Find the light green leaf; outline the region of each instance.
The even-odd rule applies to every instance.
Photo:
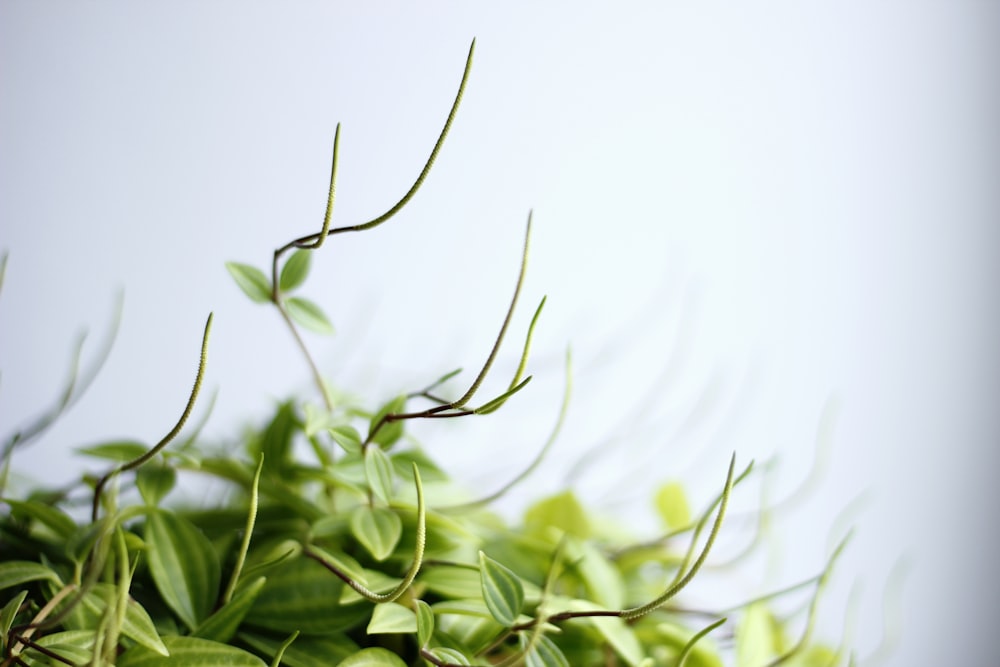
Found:
[[[385,422],[371,440],[387,451],[399,440],[403,433],[403,425],[402,421]],[[384,405],[371,420],[370,431],[376,427],[386,414],[399,414],[405,410],[406,400],[406,395],[399,395]]]
[[[124,652],[117,660],[117,667],[175,667],[180,664],[189,667],[217,667],[221,665],[228,667],[268,667],[261,659],[241,649],[228,645],[200,638],[184,636],[164,636],[163,641],[169,651],[169,656],[162,656],[143,646],[136,646]]]
[[[369,635],[380,634],[411,634],[417,632],[418,624],[416,614],[408,608],[396,603],[385,603],[376,605],[373,611],[371,620],[367,627],[366,631]]]
[[[40,637],[36,642],[41,647],[58,655],[64,659],[77,664],[90,663],[93,656],[93,648],[95,633],[91,630],[71,630],[57,632]],[[23,657],[28,664],[35,665],[61,665],[65,663],[53,659],[34,649],[30,649],[25,652]]]
[[[426,647],[433,634],[435,625],[434,613],[430,606],[422,600],[417,600],[416,602],[417,612],[416,610],[418,643],[421,648]]]
[[[352,656],[341,662],[338,667],[407,667],[406,663],[395,654],[383,648],[366,648]]]
[[[208,616],[219,594],[220,566],[217,555],[211,543],[200,530],[189,521],[170,512],[156,510],[149,513],[145,526],[145,538],[148,548],[146,553],[150,571],[157,588],[167,605],[176,613],[189,629],[193,629]]]
[[[132,598],[127,598],[125,616],[121,626],[122,634],[156,654],[169,655],[151,618],[142,605]],[[101,582],[96,584],[82,599],[73,611],[79,624],[84,628],[94,629],[107,612],[108,601],[113,600],[123,591],[117,586],[109,583]]]
[[[8,499],[0,499],[0,503],[8,504],[14,514],[23,514],[47,527],[59,538],[66,540],[76,532],[77,526],[73,519],[55,506],[35,500],[23,501]]]
[[[527,667],[570,667],[566,658],[558,647],[547,637],[543,635],[537,638],[534,645],[527,654],[525,663]],[[522,651],[527,650],[530,637],[530,633],[521,633],[520,642]]]
[[[284,650],[280,664],[286,667],[327,667],[353,655],[360,649],[352,640],[341,634],[327,636],[298,636],[294,642]],[[266,655],[276,655],[284,642],[268,636],[241,632],[239,638],[253,648]]]
[[[330,428],[329,432],[334,441],[344,449],[348,454],[357,454],[361,452],[361,437],[356,429],[348,425],[341,425]]]
[[[779,649],[775,644],[774,637],[772,630],[773,626],[770,613],[765,604],[759,602],[749,605],[744,611],[743,617],[736,630],[736,664],[740,667],[755,667],[766,664],[776,655]]]
[[[665,484],[656,492],[655,503],[657,511],[668,529],[678,529],[688,526],[691,521],[690,507],[683,487],[679,482],[673,481]]]
[[[163,464],[150,462],[140,467],[136,473],[136,484],[143,499],[149,506],[158,506],[160,502],[172,489],[176,482],[176,471],[172,467]]]
[[[271,285],[263,272],[255,267],[245,264],[234,262],[227,262],[225,266],[240,288],[252,301],[259,303],[265,303],[271,301]]]
[[[319,334],[330,335],[335,333],[334,327],[320,307],[312,301],[299,297],[289,297],[284,303],[290,317],[300,325]]]
[[[443,663],[457,665],[467,666],[471,665],[468,658],[457,650],[444,647],[438,647],[429,650],[432,656]]]
[[[529,526],[545,532],[550,527],[555,527],[571,535],[585,539],[589,537],[591,533],[590,522],[584,509],[572,491],[567,490],[536,503],[528,509],[525,515],[525,523]]]
[[[125,440],[108,442],[90,446],[77,448],[75,451],[80,454],[97,458],[119,462],[125,462],[134,460],[145,454],[151,447],[138,441]]]
[[[312,404],[306,404],[303,409],[305,420],[303,428],[306,436],[310,438],[321,431],[329,429],[336,425],[334,418],[328,409],[319,407]]]
[[[30,561],[8,561],[0,564],[0,590],[31,581],[49,580],[59,584],[60,580],[57,574],[49,568],[38,563]]]
[[[425,567],[421,572],[419,581],[430,590],[444,597],[454,599],[477,599],[482,596],[481,575],[474,569],[469,569],[455,566],[445,565],[441,566]]]
[[[567,570],[578,576],[586,588],[587,598],[609,610],[623,609],[626,601],[625,583],[619,570],[610,562],[605,554],[590,542],[568,539],[566,543],[566,560],[569,564]]]
[[[377,561],[383,561],[391,555],[399,542],[402,532],[402,522],[399,516],[391,510],[384,508],[373,508],[367,505],[363,505],[358,507],[352,512],[350,522],[352,533],[356,538],[371,554]]]
[[[229,641],[234,635],[260,593],[266,581],[266,577],[261,576],[241,589],[230,601],[206,619],[191,633],[194,636],[225,643]]]
[[[390,504],[393,494],[393,470],[392,463],[388,455],[381,449],[377,447],[368,447],[364,453],[365,475],[370,489],[383,503]]]
[[[303,283],[309,272],[312,252],[305,249],[299,249],[293,253],[285,263],[280,273],[279,282],[279,287],[282,292],[286,292],[294,289]]]
[[[519,577],[506,567],[488,557],[480,550],[479,555],[482,594],[489,610],[497,622],[507,627],[513,626],[516,622],[524,602],[524,589]]]
[[[22,590],[6,603],[0,613],[0,649],[4,648],[4,642],[23,601],[27,595],[27,590]]]

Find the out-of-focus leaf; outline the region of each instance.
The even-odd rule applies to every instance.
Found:
[[[683,486],[678,482],[674,481],[667,483],[660,487],[655,496],[655,502],[656,508],[666,527],[671,530],[685,527],[689,525],[691,521],[690,507]]]
[[[54,506],[37,500],[21,501],[3,498],[0,502],[10,506],[12,512],[17,518],[28,517],[40,523],[49,529],[57,536],[66,540],[76,532],[77,527],[72,518]]]
[[[473,569],[468,569],[449,565],[441,566],[426,567],[422,570],[418,580],[430,590],[444,597],[454,599],[477,599],[482,596],[481,575]]]
[[[241,290],[253,301],[259,303],[265,303],[271,301],[271,285],[263,272],[255,267],[245,264],[234,262],[227,262],[225,266]]]
[[[258,458],[258,452],[264,456],[264,474],[273,477],[284,477],[292,462],[292,442],[298,426],[297,419],[293,405],[290,401],[285,401],[279,405],[275,415],[260,436],[258,451],[252,451],[254,458]]]
[[[480,564],[480,574],[482,594],[489,610],[497,622],[507,627],[513,626],[516,622],[524,602],[524,588],[519,578],[509,569],[480,552],[479,556]]]
[[[570,535],[585,539],[591,535],[591,528],[589,520],[584,509],[572,491],[565,491],[533,504],[527,511],[525,515],[525,523],[529,526],[543,530],[554,526]]]
[[[352,513],[350,521],[352,532],[359,542],[367,549],[376,560],[383,561],[391,555],[399,542],[402,532],[402,521],[394,511],[384,508],[373,508],[366,505],[358,506]]]
[[[428,649],[432,656],[443,663],[457,665],[467,666],[471,665],[468,658],[460,652],[452,648],[440,647]]]
[[[397,603],[385,603],[376,605],[373,611],[371,620],[367,627],[366,631],[369,635],[380,634],[411,634],[417,632],[418,627],[417,618],[413,611]]]
[[[566,658],[558,647],[547,637],[543,635],[536,639],[535,644],[528,650],[525,663],[527,667],[570,667]],[[522,651],[527,650],[530,638],[530,633],[521,633],[520,642]]]
[[[27,590],[22,590],[7,602],[0,612],[0,648],[4,648],[4,643],[14,619],[19,611],[20,607],[27,595]]]
[[[778,648],[775,644],[772,630],[773,626],[769,611],[763,603],[756,603],[748,606],[744,611],[742,619],[736,630],[736,664],[740,667],[755,667],[766,664],[776,655]]]
[[[219,593],[220,569],[218,558],[211,543],[200,530],[189,521],[170,512],[159,510],[149,512],[145,526],[145,539],[148,546],[146,554],[151,574],[156,586],[167,605],[176,613],[189,629],[194,629],[209,615]]]
[[[328,667],[356,653],[360,649],[353,641],[341,634],[327,636],[308,636],[300,635],[291,645],[286,648],[281,660],[281,665],[288,667]],[[280,648],[283,642],[268,636],[247,632],[240,632],[239,638],[257,651],[269,656],[275,655]]]
[[[387,504],[391,502],[393,494],[393,467],[388,455],[381,449],[377,447],[369,447],[364,454],[366,479],[372,492],[383,502]]]
[[[124,440],[122,441],[115,441],[77,448],[75,452],[91,457],[120,462],[132,461],[145,454],[151,447],[138,441]]]
[[[406,663],[401,660],[397,655],[383,648],[366,648],[341,662],[338,667],[407,667]]]
[[[344,449],[348,454],[358,454],[361,450],[361,437],[356,429],[348,425],[335,426],[330,428],[329,432],[334,441]]]
[[[163,641],[169,651],[169,656],[160,655],[143,646],[134,646],[123,653],[117,660],[117,667],[176,667],[180,665],[187,667],[218,667],[222,665],[229,667],[268,667],[261,659],[241,649],[225,644],[200,638],[185,636],[164,636]]]
[[[290,317],[297,323],[310,330],[323,335],[331,335],[335,333],[334,327],[326,315],[318,305],[311,301],[300,297],[289,297],[284,303]]]
[[[416,610],[418,643],[422,647],[426,647],[433,634],[435,625],[434,616],[434,612],[427,603],[422,600],[416,600],[417,612]]]
[[[60,579],[54,571],[43,565],[30,561],[9,561],[0,564],[0,590],[31,581],[48,580],[59,583]]]
[[[391,448],[401,437],[403,433],[403,421],[385,422],[371,440],[386,450]],[[406,395],[399,395],[384,405],[372,418],[370,424],[370,431],[388,414],[398,414],[404,411],[406,403]]]
[[[150,462],[140,467],[136,473],[136,483],[143,500],[150,506],[158,506],[160,502],[173,488],[176,482],[176,472],[173,467],[159,463]]]
[[[93,648],[95,632],[86,630],[68,630],[42,636],[36,641],[37,645],[73,663],[80,664],[89,663],[93,655]],[[23,658],[29,665],[61,665],[66,663],[57,661],[35,649],[29,649],[24,653]]]
[[[280,273],[279,282],[279,287],[282,292],[291,291],[303,283],[309,272],[311,261],[311,251],[303,249],[299,249],[292,254],[285,263]]]

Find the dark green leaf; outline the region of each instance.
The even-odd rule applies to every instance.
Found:
[[[292,403],[287,401],[280,404],[273,418],[261,435],[258,452],[264,456],[264,474],[274,477],[284,477],[292,463],[292,442],[298,426],[297,418]]]
[[[136,474],[136,484],[143,499],[149,506],[158,506],[160,502],[172,489],[176,482],[176,471],[171,466],[151,462],[139,468]]]
[[[300,297],[291,297],[285,300],[285,306],[292,320],[304,327],[319,334],[330,335],[335,333],[333,325],[319,306],[313,302]]]
[[[397,655],[383,648],[366,648],[341,662],[338,667],[407,667],[406,663],[401,660]]]
[[[189,667],[217,667],[221,665],[228,667],[268,667],[261,659],[239,648],[200,638],[184,636],[164,636],[163,641],[169,651],[169,656],[162,656],[143,646],[136,646],[126,651],[117,660],[117,667],[175,667],[180,664]]]
[[[482,594],[490,612],[499,623],[507,627],[513,626],[517,620],[524,602],[524,592],[523,585],[517,575],[504,566],[488,557],[480,550],[480,574]]]
[[[243,292],[253,301],[259,303],[265,303],[271,301],[271,285],[263,272],[255,267],[245,264],[234,262],[227,262],[225,266]]]
[[[403,421],[393,421],[384,423],[371,440],[387,450],[399,440],[403,433]],[[375,428],[384,417],[389,414],[398,414],[404,411],[406,403],[406,395],[398,395],[383,406],[372,419],[370,425],[370,431]]]
[[[365,504],[356,508],[351,515],[351,526],[352,532],[357,539],[371,554],[377,561],[383,561],[392,554],[402,534],[402,522],[398,515],[391,510],[384,508],[373,508]]]
[[[212,545],[202,532],[189,521],[170,512],[156,510],[150,512],[145,525],[145,537],[148,547],[146,554],[151,575],[164,601],[180,618],[189,629],[194,629],[208,616],[219,594],[220,564]]]
[[[280,273],[279,282],[279,287],[282,292],[286,292],[294,289],[303,283],[309,272],[312,252],[305,249],[299,249],[294,252],[285,263]]]
[[[244,587],[225,605],[210,616],[193,631],[191,635],[224,643],[229,642],[234,635],[260,593],[266,581],[266,577],[260,577]]]
[[[138,441],[125,440],[103,443],[75,449],[78,454],[119,462],[126,462],[134,460],[145,454],[151,447]]]
[[[21,501],[0,498],[0,502],[5,503],[10,506],[12,513],[16,517],[27,517],[40,523],[49,529],[58,537],[67,540],[77,531],[77,526],[73,519],[53,505],[35,500]]]
[[[27,594],[27,590],[22,590],[5,604],[0,613],[0,648],[2,648],[11,626]]]
[[[367,627],[366,631],[368,635],[381,634],[411,634],[417,632],[417,618],[413,611],[397,603],[384,603],[375,606],[371,620]]]
[[[388,455],[381,449],[377,447],[370,447],[364,452],[365,462],[365,475],[370,489],[383,503],[390,504],[393,494],[393,467]]]

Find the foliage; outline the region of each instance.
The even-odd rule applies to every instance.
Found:
[[[516,371],[500,394],[480,401],[476,396],[501,349],[520,293],[528,256],[528,234],[513,299],[486,361],[462,393],[449,391],[458,371],[371,410],[333,398],[299,332],[299,327],[330,335],[334,327],[319,305],[292,293],[306,281],[314,254],[331,235],[370,229],[392,218],[418,190],[439,152],[460,103],[472,60],[471,49],[462,83],[440,137],[411,189],[381,216],[363,224],[332,228],[339,126],[335,138],[328,205],[322,229],[276,249],[269,272],[233,261],[225,265],[240,289],[253,301],[275,307],[304,355],[324,404],[320,410],[301,400],[282,402],[239,451],[215,452],[194,434],[179,446],[169,447],[181,432],[201,392],[212,319],[206,322],[194,387],[175,427],[153,447],[137,442],[109,442],[78,449],[78,453],[107,462],[108,472],[71,489],[42,490],[15,499],[0,491],[0,644],[2,665],[262,665],[367,667],[525,664],[534,667],[606,665],[711,667],[732,656],[738,665],[828,665],[844,661],[843,652],[811,643],[812,610],[799,641],[790,641],[788,621],[777,617],[763,597],[725,615],[685,610],[674,601],[704,566],[723,523],[733,488],[751,473],[752,464],[738,471],[734,454],[717,497],[693,517],[682,484],[666,483],[654,497],[667,534],[642,545],[626,545],[599,525],[585,505],[569,491],[536,501],[518,525],[509,525],[489,510],[490,504],[533,471],[559,432],[570,393],[569,355],[563,409],[544,447],[527,470],[493,494],[473,502],[456,503],[456,482],[404,433],[408,421],[485,415],[496,411],[527,387],[528,350],[544,299],[529,326]],[[215,508],[189,508],[169,502],[179,474],[215,477],[232,490]],[[56,408],[4,443],[2,464],[4,481],[15,449],[44,431],[80,392],[72,381]],[[88,516],[80,517],[73,504],[82,489],[87,494]],[[830,568],[807,584],[820,589]]]

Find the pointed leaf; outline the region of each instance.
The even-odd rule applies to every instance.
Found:
[[[774,641],[770,612],[763,603],[754,603],[747,607],[744,612],[743,617],[736,630],[736,663],[738,667],[752,667],[769,662],[779,650]]]
[[[21,501],[0,498],[0,502],[7,504],[15,515],[24,515],[40,523],[50,529],[56,536],[67,539],[76,532],[77,526],[74,520],[68,515],[53,505],[35,500]]]
[[[334,441],[344,449],[348,454],[356,454],[361,452],[361,436],[355,428],[347,425],[330,427],[329,432]]]
[[[341,662],[338,667],[407,667],[406,663],[395,654],[383,648],[366,648],[352,656]]]
[[[372,508],[366,505],[358,506],[352,513],[350,521],[352,532],[357,539],[371,554],[377,561],[383,561],[391,555],[399,542],[402,532],[402,521],[396,513],[386,508]]]
[[[122,441],[115,441],[77,448],[76,452],[87,456],[119,462],[125,462],[134,460],[143,455],[151,448],[147,445],[137,441],[126,440]]]
[[[123,653],[116,662],[118,667],[175,667],[180,664],[189,667],[216,667],[223,665],[230,667],[268,667],[261,659],[246,651],[232,646],[200,638],[185,636],[164,636],[163,641],[169,651],[169,656],[162,656],[143,646],[134,646]]]
[[[488,557],[480,550],[480,573],[482,593],[484,599],[490,612],[499,623],[507,627],[513,626],[516,622],[524,602],[524,592],[523,585],[517,575],[504,566]]]
[[[690,509],[683,486],[678,482],[674,481],[661,486],[655,496],[656,508],[668,529],[678,529],[688,526],[691,521],[691,514]]]
[[[369,635],[380,634],[411,634],[417,632],[417,618],[413,611],[397,603],[383,603],[375,606],[371,620],[366,630]]]
[[[151,618],[142,605],[134,599],[128,598],[126,602],[125,614],[121,627],[122,634],[130,639],[156,653],[166,656],[168,652]],[[74,608],[73,613],[81,626],[90,629],[96,628],[107,613],[108,600],[113,600],[122,593],[121,587],[104,582],[99,582],[89,591]]]
[[[137,470],[136,475],[136,484],[143,499],[149,506],[158,506],[160,502],[172,489],[176,482],[176,471],[172,467],[159,463],[148,463]]]
[[[227,262],[225,266],[240,288],[252,301],[259,303],[265,303],[271,301],[271,285],[263,272],[255,267],[245,264],[234,262]]]
[[[0,564],[0,590],[27,582],[47,579],[56,583],[61,583],[58,575],[48,567],[31,561],[9,561]]]
[[[422,600],[416,600],[416,607],[418,643],[421,648],[426,647],[432,636],[434,631],[435,623],[434,613],[430,606]]]
[[[429,650],[432,656],[441,662],[446,664],[467,666],[471,665],[468,658],[457,650],[444,647],[438,647]]]
[[[180,618],[188,628],[193,629],[208,616],[219,594],[220,566],[217,555],[211,543],[200,530],[189,521],[170,512],[155,510],[147,517],[145,538],[148,548],[146,553],[151,574],[158,590],[166,603]]]
[[[336,332],[331,322],[319,306],[313,302],[300,297],[291,297],[285,300],[285,306],[289,315],[295,322],[308,329],[317,333],[327,335],[332,335]]]
[[[584,509],[572,491],[566,491],[538,502],[528,509],[525,515],[525,523],[531,526],[545,530],[550,526],[555,527],[571,535],[581,538],[589,538],[591,531],[590,522]]]
[[[0,613],[0,647],[3,647],[3,643],[23,602],[27,595],[27,590],[22,590],[6,603]]]
[[[225,605],[206,619],[191,633],[194,636],[225,643],[229,642],[234,635],[260,593],[266,581],[266,577],[260,577],[243,588]]]
[[[393,494],[393,470],[392,463],[387,454],[381,449],[377,447],[370,447],[365,450],[365,475],[370,489],[383,503],[390,504]]]
[[[309,272],[312,252],[304,249],[299,249],[291,255],[282,268],[279,279],[279,287],[282,292],[286,292],[294,289],[303,283]]]

